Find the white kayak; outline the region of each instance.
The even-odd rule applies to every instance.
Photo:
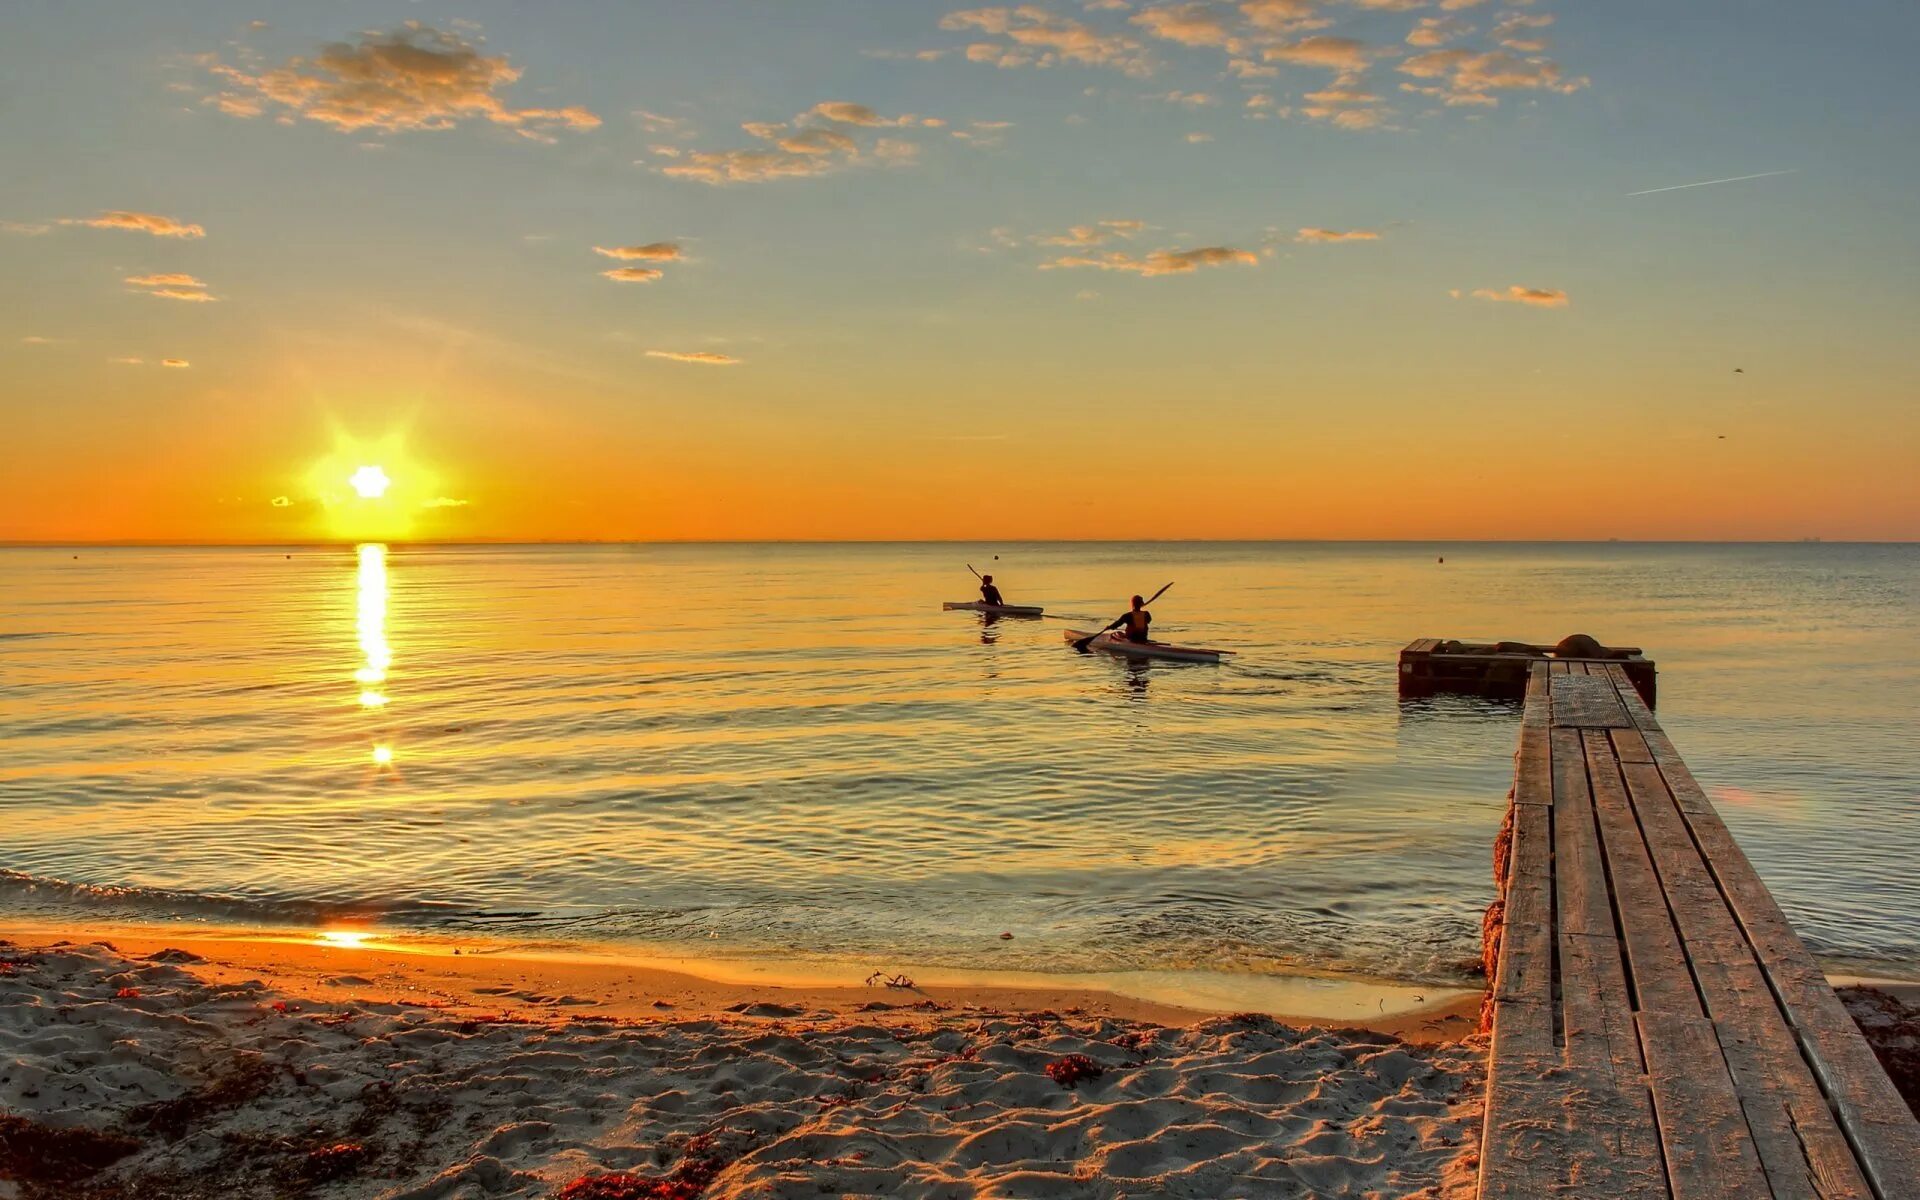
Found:
[[[1118,631],[1105,631],[1096,635],[1090,631],[1066,630],[1064,639],[1071,644],[1090,637],[1089,648],[1129,657],[1166,659],[1180,661],[1218,663],[1222,655],[1231,652],[1221,650],[1183,646],[1151,641],[1143,643],[1132,642]]]
[[[968,602],[943,602],[943,611],[971,611],[996,615],[1018,617],[1041,617],[1045,610],[1040,606],[1002,605],[993,605],[978,601]]]

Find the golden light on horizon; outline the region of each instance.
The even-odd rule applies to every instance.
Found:
[[[392,483],[391,479],[380,465],[362,465],[347,480],[360,497],[366,499],[378,499],[384,496]]]
[[[316,940],[321,944],[340,948],[355,949],[363,947],[372,935],[368,931],[347,929],[328,929],[317,932]]]

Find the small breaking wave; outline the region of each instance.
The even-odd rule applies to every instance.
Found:
[[[454,903],[421,899],[393,900],[373,898],[334,901],[181,890],[133,885],[92,884],[0,868],[0,894],[7,907],[16,911],[83,912],[150,919],[155,917],[224,922],[246,925],[314,925],[342,922],[362,922],[409,927],[424,927],[451,920],[520,915],[483,911]]]

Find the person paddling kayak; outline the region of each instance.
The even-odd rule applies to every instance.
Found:
[[[1004,606],[1005,602],[998,588],[994,585],[992,575],[986,575],[981,577],[980,591],[983,603],[994,606]]]
[[[1136,594],[1132,597],[1130,610],[1113,621],[1102,631],[1124,628],[1124,633],[1128,641],[1138,644],[1150,642],[1150,627],[1153,615],[1145,608],[1145,602],[1141,596]]]

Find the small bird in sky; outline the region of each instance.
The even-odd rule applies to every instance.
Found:
[[[1744,369],[1737,367],[1733,369],[1734,373],[1744,373]]]

